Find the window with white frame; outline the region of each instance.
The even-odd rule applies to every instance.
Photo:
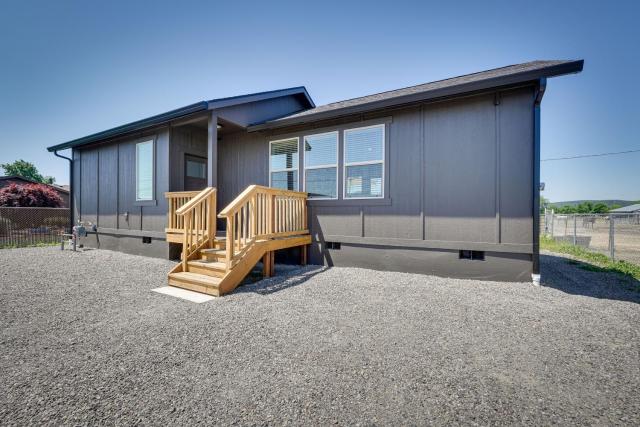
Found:
[[[153,182],[154,178],[153,174],[154,152],[154,141],[151,140],[136,143],[136,201],[144,201],[153,200]]]
[[[298,137],[270,142],[270,187],[288,190],[298,190],[298,163],[299,159],[298,150],[299,140]]]
[[[385,129],[384,124],[366,127],[344,130],[344,198],[382,198],[384,185]]]
[[[305,190],[308,194],[308,198],[323,199],[337,199],[338,136],[338,132],[329,132],[304,137],[304,168]]]

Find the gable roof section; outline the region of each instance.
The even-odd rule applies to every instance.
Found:
[[[275,98],[287,96],[296,96],[302,98],[304,103],[311,108],[316,107],[304,86],[290,88],[217,99],[207,101],[203,101],[140,120],[80,138],[46,148],[51,152],[77,147],[144,130],[204,111],[218,109],[226,107],[260,101]]]
[[[538,60],[460,76],[404,88],[346,100],[324,105],[249,127],[249,131],[255,131],[305,123],[384,108],[416,102],[458,95],[465,93],[497,87],[515,84],[582,71],[584,60]]]

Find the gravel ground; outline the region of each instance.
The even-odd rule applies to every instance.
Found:
[[[640,424],[640,360],[639,356],[640,292],[632,290],[639,283],[609,274],[587,271],[559,257],[543,256],[543,287],[528,284],[472,281],[358,269],[309,267],[243,287],[229,296],[200,305],[149,291],[164,284],[172,262],[98,250],[74,253],[51,248],[0,250],[0,386],[0,424],[187,424],[198,423],[239,424],[534,424]]]

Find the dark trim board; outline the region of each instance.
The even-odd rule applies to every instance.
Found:
[[[166,240],[166,232],[150,231],[146,230],[124,229],[120,229],[99,227],[97,233],[98,235],[106,234],[115,236],[138,237],[150,237],[156,239],[162,240]],[[93,234],[97,234],[95,233],[89,232]]]
[[[526,244],[516,244],[473,242],[440,241],[430,240],[391,238],[361,237],[334,235],[318,236],[313,236],[314,242],[334,242],[373,247],[378,246],[393,247],[411,249],[431,249],[454,250],[472,250],[489,251],[499,253],[514,253],[533,254],[533,249],[532,245]]]

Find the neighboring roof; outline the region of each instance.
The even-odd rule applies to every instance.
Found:
[[[640,212],[640,204],[632,204],[634,205],[630,205],[623,207],[615,209],[608,211],[611,213],[629,213]]]
[[[73,140],[46,148],[51,152],[80,146],[108,139],[154,127],[181,118],[200,112],[211,110],[242,104],[286,96],[298,96],[302,98],[307,106],[312,108],[316,106],[304,86],[290,88],[215,99],[207,101],[203,101],[130,123],[84,137]]]
[[[10,176],[0,176],[0,181],[9,181],[18,180],[23,181],[29,183],[33,183],[45,185],[49,186],[60,192],[69,193],[69,189],[68,188],[64,188],[64,186],[60,186],[53,184],[46,184],[42,183],[17,175],[12,175]]]
[[[583,68],[583,60],[539,60],[480,72],[399,89],[327,104],[250,127],[250,131],[287,126],[331,118],[383,108],[456,95],[496,87],[521,83],[566,74],[580,72]]]

